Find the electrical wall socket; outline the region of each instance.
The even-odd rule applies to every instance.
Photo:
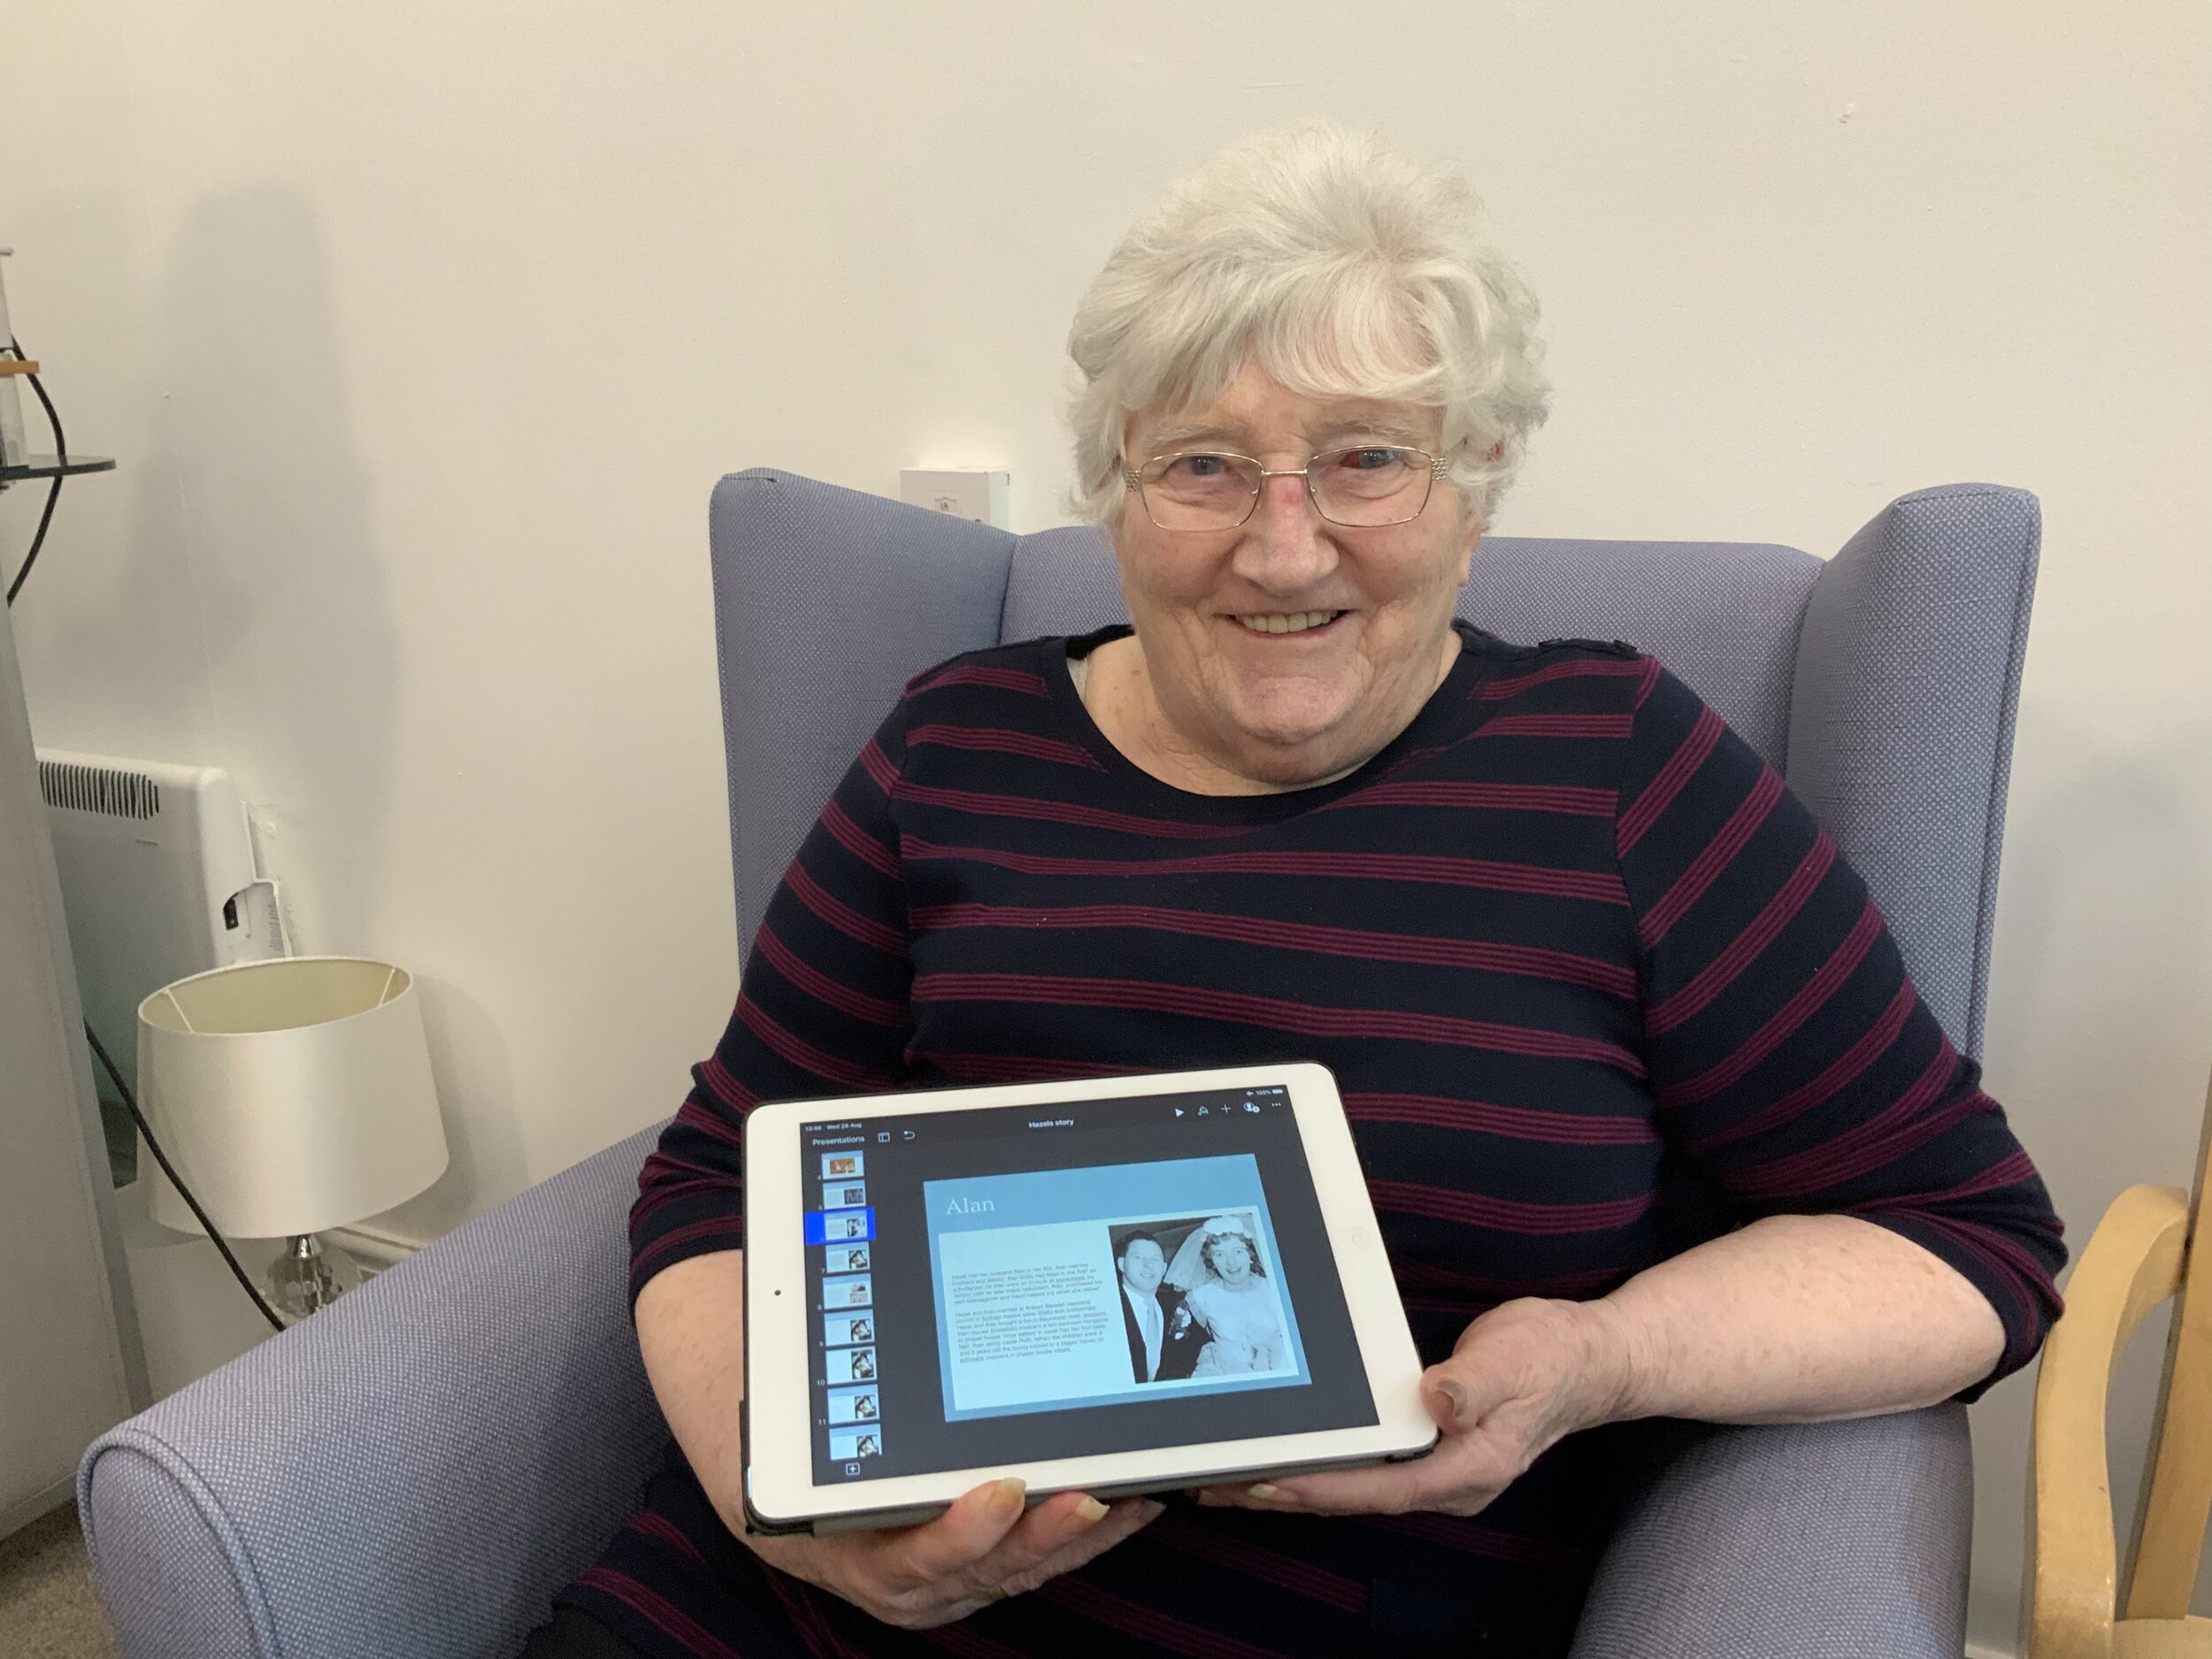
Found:
[[[957,470],[905,470],[901,472],[901,498],[904,503],[1003,529],[1010,529],[1010,473],[1002,471],[961,469]]]

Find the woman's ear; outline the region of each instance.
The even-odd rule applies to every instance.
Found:
[[[1472,556],[1482,537],[1486,532],[1486,526],[1468,510],[1468,525],[1463,529],[1463,541],[1459,558],[1455,586],[1463,588],[1471,578]]]
[[[1463,509],[1468,520],[1465,543],[1461,557],[1458,581],[1463,588],[1470,578],[1472,556],[1487,526],[1471,503],[1466,503],[1463,496]],[[1493,445],[1486,458],[1489,465],[1495,465],[1502,459],[1505,449],[1505,441],[1500,438]]]

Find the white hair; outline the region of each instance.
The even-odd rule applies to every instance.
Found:
[[[1486,526],[1550,401],[1534,295],[1486,234],[1479,200],[1455,171],[1413,160],[1374,134],[1307,120],[1228,148],[1182,181],[1124,238],[1079,305],[1068,346],[1083,379],[1068,411],[1077,453],[1073,508],[1093,522],[1111,522],[1125,501],[1123,443],[1132,417],[1210,403],[1248,362],[1298,395],[1401,402],[1442,409],[1444,449],[1454,481],[1476,519]]]

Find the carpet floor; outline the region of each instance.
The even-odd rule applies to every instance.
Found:
[[[118,1651],[93,1583],[73,1502],[63,1504],[6,1539],[0,1540],[0,1651],[12,1659],[115,1659]]]

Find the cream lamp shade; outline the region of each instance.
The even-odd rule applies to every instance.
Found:
[[[177,1171],[226,1236],[267,1238],[309,1234],[361,1220],[418,1195],[442,1174],[449,1157],[414,980],[404,971],[380,961],[348,957],[292,957],[227,967],[180,980],[145,998],[138,1009],[138,1065],[142,1111]],[[161,1224],[186,1233],[204,1231],[166,1175],[149,1158],[150,1213]]]

